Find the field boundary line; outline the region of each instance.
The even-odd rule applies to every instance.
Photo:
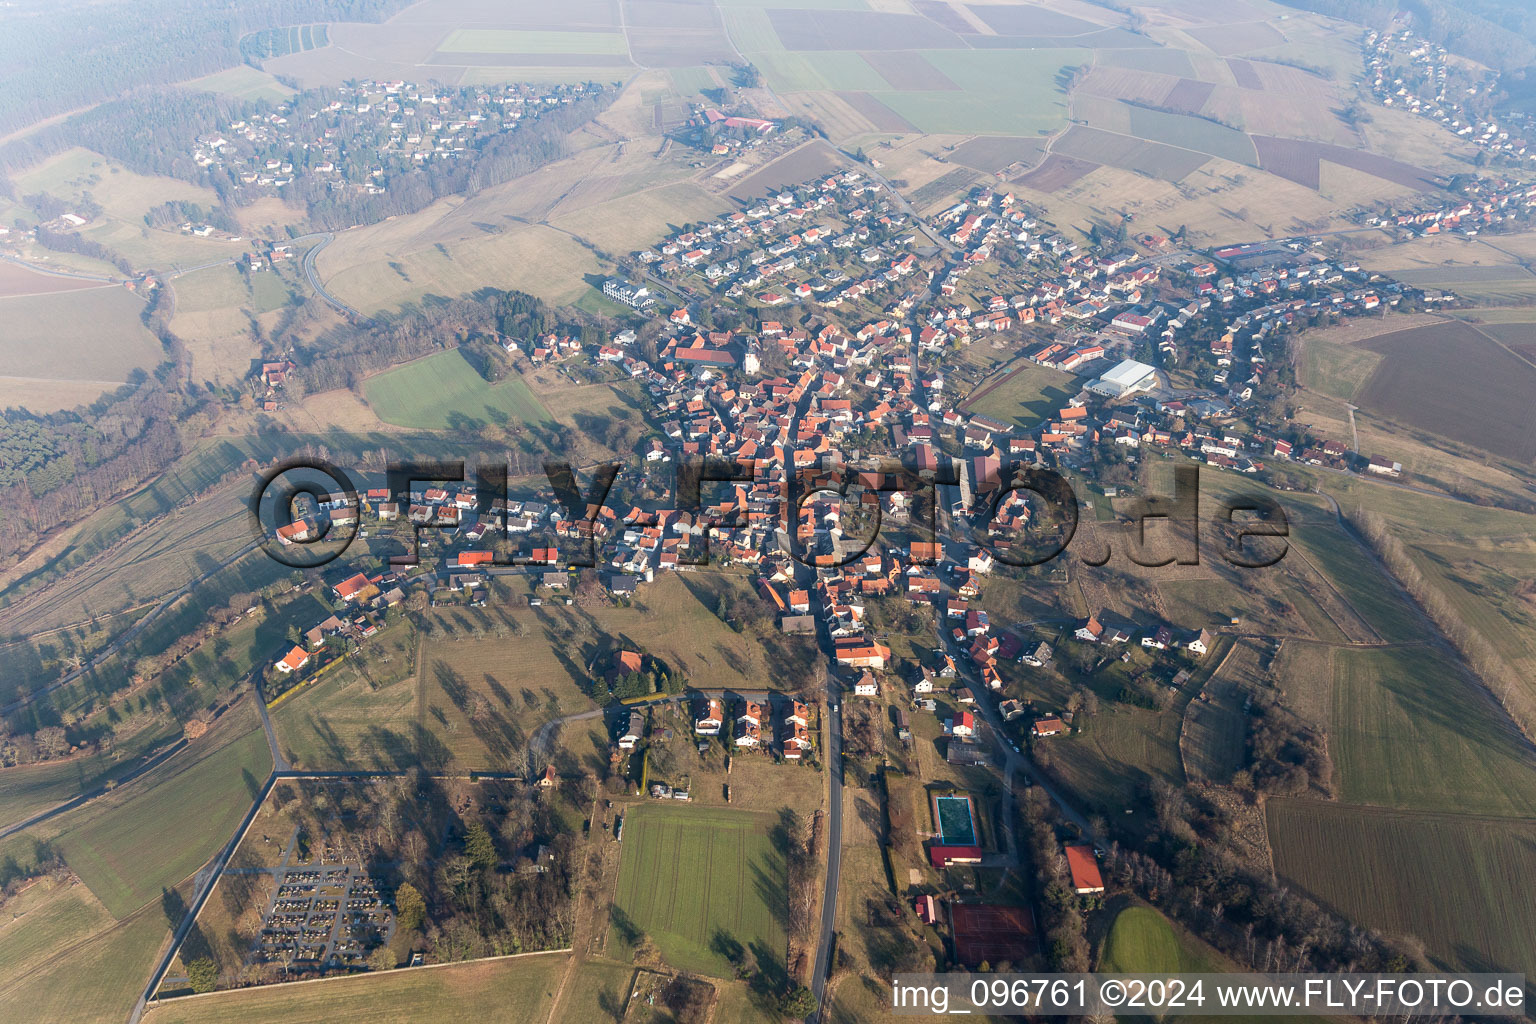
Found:
[[[152,1007],[168,1003],[178,1004],[199,998],[226,996],[241,992],[260,991],[373,977],[383,977],[399,971],[420,971],[519,959],[528,957],[570,954],[573,950],[567,947],[558,949],[535,951],[458,961],[420,965],[416,967],[395,968],[391,971],[365,972],[358,974],[340,974],[332,977],[312,978],[203,993],[198,993],[148,1001],[145,1006]]]

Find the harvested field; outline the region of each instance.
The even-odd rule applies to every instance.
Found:
[[[1527,464],[1536,459],[1536,420],[1529,415],[1531,394],[1536,387],[1536,368],[1504,350],[1468,324],[1447,323],[1381,335],[1362,344],[1386,357],[1359,392],[1359,405],[1396,420]]]
[[[645,66],[670,68],[689,67],[710,63],[727,63],[736,58],[736,53],[722,27],[717,26],[705,29],[628,29],[629,50],[635,61]]]
[[[960,87],[919,53],[897,53],[887,51],[865,53],[861,55],[866,62],[877,71],[893,90],[957,91]]]
[[[1432,958],[1452,969],[1536,972],[1536,915],[1529,913],[1529,881],[1536,876],[1536,824],[1456,815],[1421,814],[1320,802],[1272,798],[1265,806],[1276,871],[1285,880],[1364,925],[1393,935],[1415,935],[1423,941]]]
[[[1003,171],[1016,164],[1032,164],[1038,160],[1043,148],[1043,142],[1036,138],[998,136],[973,139],[956,147],[948,156],[952,160],[988,174]]]
[[[1184,30],[1189,35],[1216,54],[1224,56],[1282,44],[1287,40],[1277,29],[1265,22],[1243,24],[1209,26]]]
[[[1213,83],[1196,81],[1189,79],[1180,79],[1161,100],[1163,106],[1193,114],[1199,112],[1215,87]]]
[[[1103,30],[1106,26],[1045,8],[1031,5],[978,4],[969,7],[970,11],[1000,35],[1031,36],[1078,36]]]
[[[630,28],[708,29],[720,25],[715,9],[712,5],[669,0],[623,0],[626,26]]]
[[[341,977],[289,986],[262,986],[219,993],[208,997],[168,1000],[149,1010],[144,1019],[149,1024],[236,1024],[256,1020],[279,1024],[324,1021],[330,1024],[403,1024],[425,1020],[491,1019],[501,1024],[536,1024],[547,1019],[566,967],[568,954],[559,952],[387,972],[381,975]]]
[[[1237,84],[1242,88],[1254,90],[1260,90],[1264,88],[1264,84],[1251,64],[1244,60],[1237,58],[1227,58],[1226,63],[1232,73]]]
[[[1055,192],[1069,187],[1099,168],[1100,164],[1052,153],[1039,167],[1013,179],[1015,183],[1043,192]]]
[[[913,124],[873,95],[863,92],[837,92],[835,95],[871,123],[877,131],[904,133],[918,130]]]
[[[1149,141],[1130,138],[1075,124],[1053,147],[1053,151],[1076,159],[1130,170],[1171,181],[1177,181],[1201,167],[1209,159],[1206,155]]]
[[[819,142],[810,142],[796,149],[762,168],[737,184],[727,193],[731,198],[742,200],[757,198],[772,190],[788,185],[798,184],[818,176],[842,169],[846,162],[831,148]]]
[[[952,6],[943,0],[913,0],[912,6],[922,15],[946,30],[961,34],[967,34],[974,31],[974,27]]]
[[[792,50],[920,50],[964,48],[965,44],[956,34],[937,27],[934,23],[919,15],[864,11],[771,9],[768,13],[773,29],[786,48]]]
[[[76,291],[82,289],[115,287],[106,283],[39,272],[8,262],[0,262],[0,298],[26,296],[65,291]]]
[[[1414,166],[1374,154],[1335,145],[1258,135],[1251,135],[1263,170],[1316,190],[1320,182],[1320,161],[1325,160],[1364,172],[1405,187],[1427,191],[1438,189],[1430,172]]]

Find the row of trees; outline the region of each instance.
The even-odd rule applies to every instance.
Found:
[[[1536,737],[1536,704],[1518,676],[1485,636],[1468,622],[1445,594],[1428,582],[1403,543],[1394,533],[1384,517],[1373,511],[1357,508],[1346,514],[1346,518],[1410,595],[1424,610],[1527,737]]]

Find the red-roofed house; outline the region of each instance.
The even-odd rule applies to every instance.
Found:
[[[1105,888],[1099,867],[1092,848],[1088,845],[1078,844],[1065,846],[1065,853],[1072,878],[1073,890],[1080,895],[1084,895],[1104,892]]]

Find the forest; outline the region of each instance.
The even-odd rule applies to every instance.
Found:
[[[1395,13],[1404,12],[1412,15],[1412,26],[1417,33],[1451,52],[1477,61],[1497,70],[1512,70],[1536,62],[1536,12],[1526,0],[1404,0],[1400,3],[1383,0],[1279,0],[1288,6],[1358,23],[1373,29],[1384,30],[1391,25]]]
[[[113,0],[104,4],[83,0],[65,0],[54,4],[8,4],[0,37],[0,64],[6,68],[7,89],[0,90],[0,135],[149,85],[165,85],[235,66],[241,62],[240,39],[247,33],[283,25],[336,21],[381,22],[405,7],[407,0],[231,0],[213,5],[200,0]]]

